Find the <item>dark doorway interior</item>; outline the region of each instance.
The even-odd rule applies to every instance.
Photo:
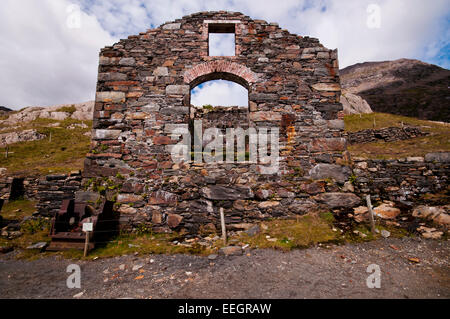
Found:
[[[9,200],[11,201],[20,199],[24,197],[25,193],[24,183],[24,179],[22,178],[14,178],[12,184],[11,183],[10,195]]]

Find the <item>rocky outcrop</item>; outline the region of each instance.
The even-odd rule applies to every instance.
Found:
[[[373,113],[373,112],[370,106],[367,102],[366,100],[359,96],[345,91],[343,91],[341,97],[341,102],[343,106],[344,112],[345,115],[360,114],[366,114]]]
[[[13,126],[33,121],[40,118],[58,120],[64,120],[69,118],[77,120],[92,120],[94,104],[94,101],[75,104],[61,105],[46,107],[28,107],[9,115],[7,119],[0,121],[1,125]]]
[[[450,122],[450,109],[448,105],[448,88],[450,84],[450,70],[416,60],[400,59],[400,60],[381,62],[367,62],[350,66],[340,71],[342,88],[344,92],[355,94],[366,100],[374,112],[381,112],[407,116],[437,121]]]
[[[34,141],[39,140],[46,138],[46,135],[40,133],[35,130],[23,130],[25,131],[16,132],[12,132],[8,133],[0,134],[0,143],[3,145],[8,144],[6,145],[22,142]]]
[[[326,204],[329,207],[333,209],[336,208],[351,208],[356,206],[361,203],[361,199],[354,194],[350,193],[325,193],[317,196],[315,198],[318,202]]]

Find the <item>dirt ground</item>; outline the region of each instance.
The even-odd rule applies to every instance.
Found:
[[[268,250],[246,250],[243,256],[220,256],[213,261],[205,257],[182,255],[123,256],[109,259],[98,259],[94,261],[72,261],[57,257],[45,258],[32,261],[16,260],[13,252],[0,257],[0,298],[74,298],[75,294],[80,298],[199,298],[214,299],[281,298],[285,299],[322,298],[450,298],[450,247],[448,241],[434,241],[417,238],[399,239],[385,239],[367,243],[338,246],[321,246],[287,252]],[[81,268],[81,289],[67,289],[66,281],[70,274],[66,270],[69,264],[78,264]],[[367,267],[372,264],[378,264],[381,270],[381,288],[368,289],[366,282],[368,276]],[[408,259],[419,258],[414,262]]]

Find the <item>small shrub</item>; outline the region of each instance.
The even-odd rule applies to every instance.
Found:
[[[73,105],[69,106],[62,107],[58,109],[57,108],[57,112],[61,112],[70,113],[72,115],[75,111],[76,113],[76,107]]]
[[[46,230],[50,228],[50,221],[46,219],[42,218],[37,218],[39,219],[35,219],[29,220],[25,222],[21,225],[21,229],[24,233],[29,234],[33,234]]]

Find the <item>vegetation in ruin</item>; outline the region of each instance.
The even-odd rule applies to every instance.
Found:
[[[393,159],[420,156],[433,152],[441,152],[450,151],[450,125],[408,117],[383,113],[371,113],[373,114],[350,115],[345,117],[345,127],[347,132],[354,132],[369,129],[379,129],[389,127],[402,127],[402,125],[406,125],[419,127],[423,131],[429,133],[429,136],[420,137],[402,141],[390,142],[379,142],[349,145],[348,149],[353,156],[374,159]]]

